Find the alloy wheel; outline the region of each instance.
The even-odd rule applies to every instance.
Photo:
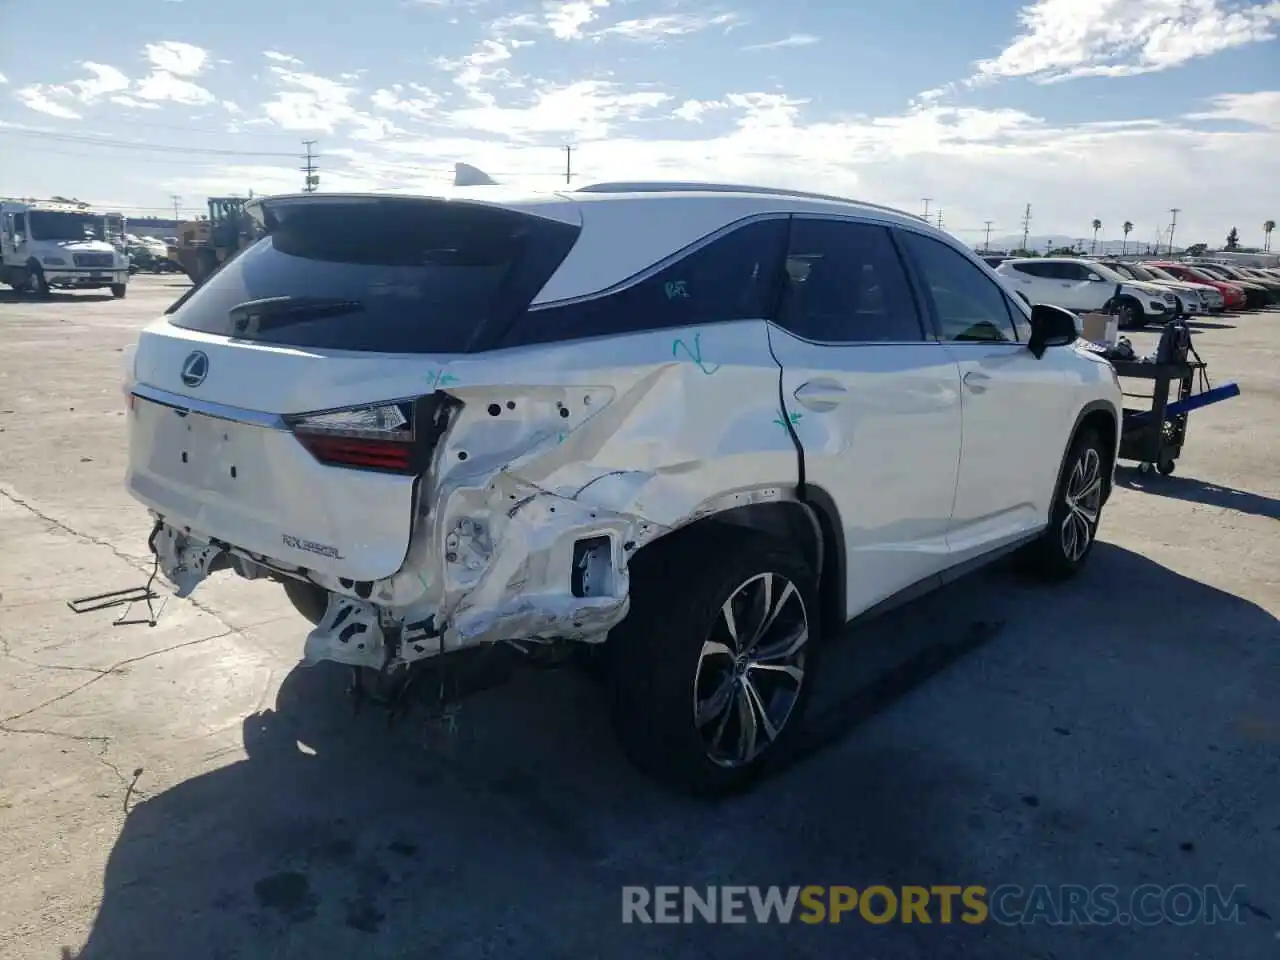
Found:
[[[750,765],[779,737],[792,714],[804,682],[806,656],[809,640],[809,619],[801,593],[793,582],[779,574],[762,572],[741,583],[723,604],[710,635],[703,643],[694,680],[693,706],[695,722],[710,760],[719,766],[734,768]]]
[[[1094,534],[1100,511],[1102,490],[1101,459],[1096,449],[1088,446],[1079,456],[1069,475],[1064,493],[1064,499],[1067,510],[1061,526],[1061,541],[1064,555],[1072,563],[1078,562],[1086,553]]]

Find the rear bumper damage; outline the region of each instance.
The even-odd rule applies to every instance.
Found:
[[[179,597],[189,596],[206,577],[227,569],[246,579],[299,579],[329,591],[326,613],[306,638],[303,662],[327,660],[381,669],[480,645],[505,641],[601,641],[629,612],[628,556],[666,530],[640,517],[618,513],[539,489],[500,471],[482,490],[460,486],[440,496],[416,527],[404,565],[394,576],[369,583],[326,576],[248,551],[187,526],[181,519],[155,516],[157,525],[151,541],[160,571]]]

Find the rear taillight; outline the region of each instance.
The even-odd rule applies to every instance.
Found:
[[[320,462],[332,466],[408,473],[417,471],[415,416],[413,400],[302,415],[290,419],[290,427],[301,444]]]

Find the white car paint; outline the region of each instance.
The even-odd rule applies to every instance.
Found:
[[[765,315],[473,352],[377,352],[273,344],[174,325],[206,304],[233,304],[256,296],[228,269],[140,336],[126,375],[131,402],[128,489],[156,517],[155,549],[164,575],[186,595],[222,563],[244,576],[306,579],[330,593],[329,610],[307,639],[305,657],[381,668],[487,642],[555,637],[597,643],[629,613],[628,560],[680,527],[746,504],[797,502],[800,463],[807,486],[834,504],[847,619],[922,581],[1044,530],[1063,457],[1081,415],[1093,408],[1118,416],[1120,397],[1111,366],[1075,346],[1053,347],[1038,359],[1027,349],[1028,311],[971,251],[909,214],[833,198],[716,186],[696,190],[643,186],[525,197],[490,185],[446,194],[451,207],[520,212],[529,222],[581,227],[581,235],[533,298],[527,317],[629,289],[739,223],[809,217],[851,222],[940,242],[974,268],[969,281],[1006,306],[1020,342],[940,342],[931,334],[908,344],[807,341]],[[323,464],[300,441],[296,418],[415,398],[430,406],[441,433],[418,472],[390,473]],[[575,549],[600,537],[590,594],[570,591]],[[377,198],[321,194],[262,201],[259,207],[377,203]],[[240,271],[268,270],[271,255],[265,240],[237,258]],[[684,281],[672,280],[666,296],[680,300]]]
[[[1059,257],[1017,258],[1004,261],[995,271],[1010,288],[1023,294],[1033,303],[1047,303],[1079,312],[1101,310],[1116,296],[1134,298],[1149,317],[1173,316],[1176,306],[1176,298],[1170,291],[1155,284],[1138,282],[1124,277],[1098,263],[1081,258]]]

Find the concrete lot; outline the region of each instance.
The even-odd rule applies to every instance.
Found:
[[[1123,958],[1280,956],[1280,343],[1280,312],[1204,321],[1196,342],[1216,381],[1239,381],[1242,397],[1193,414],[1188,446],[1174,478],[1146,478],[1125,467],[1087,574],[1057,591],[1027,584],[1006,568],[990,570],[855,632],[833,648],[807,759],[751,795],[720,807],[671,799],[632,774],[611,743],[597,690],[571,670],[528,675],[463,705],[454,733],[417,715],[393,730],[374,711],[352,717],[341,670],[295,670],[304,628],[277,586],[217,578],[187,602],[169,599],[156,626],[111,626],[118,609],[74,615],[67,600],[145,581],[147,518],[122,490],[125,450],[119,351],[182,290],[175,279],[143,278],[122,302],[79,294],[39,303],[0,296],[0,869],[0,956],[109,958],[600,957]],[[1239,925],[1129,926],[872,925],[854,918],[835,926],[621,926],[621,885],[685,884],[1094,885],[1186,884],[1246,887]]]

